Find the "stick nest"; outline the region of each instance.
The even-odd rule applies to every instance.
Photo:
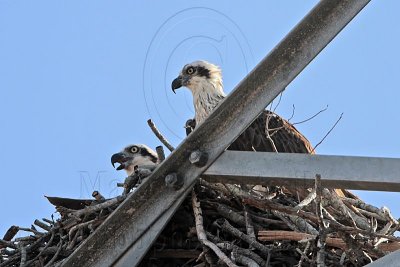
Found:
[[[347,191],[346,196],[340,196],[333,190],[320,188],[320,177],[316,176],[314,188],[297,190],[277,186],[271,187],[209,183],[201,178],[183,204],[175,214],[142,261],[141,266],[330,266],[363,266],[400,248],[400,238],[393,236],[399,227],[399,223],[391,214],[387,208],[378,208],[365,203]],[[138,168],[133,177],[129,177],[122,185],[125,191],[121,196],[106,200],[97,190],[93,194],[94,199],[82,200],[47,197],[61,215],[57,220],[49,219],[37,220],[28,228],[12,226],[0,241],[0,266],[59,266],[106,219],[119,205],[151,172]],[[26,236],[15,238],[20,230],[30,234]],[[301,196],[298,192],[307,193]]]

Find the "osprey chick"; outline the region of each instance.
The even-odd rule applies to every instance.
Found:
[[[133,145],[126,146],[121,152],[112,155],[111,162],[114,168],[116,163],[121,164],[115,169],[120,170],[124,169],[129,177],[131,175],[134,173],[134,167],[138,165],[156,165],[158,162],[158,158],[157,153],[147,146],[142,144],[137,144]]]
[[[259,116],[235,141],[229,148],[230,150],[251,151],[276,152],[299,153],[312,153],[313,149],[309,141],[290,123],[271,111],[265,110]],[[177,78],[173,81],[171,86],[173,91],[183,86],[187,87],[192,92],[195,111],[195,124],[201,124],[217,105],[225,98],[225,94],[223,90],[222,75],[219,67],[206,61],[195,61],[195,62],[185,65]]]

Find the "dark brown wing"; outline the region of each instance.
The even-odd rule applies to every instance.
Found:
[[[228,149],[230,150],[247,151],[270,152],[297,153],[314,153],[311,143],[291,124],[286,120],[271,111],[265,110],[231,145]],[[343,189],[334,189],[337,195],[357,199],[355,195],[348,191]],[[302,190],[298,188],[297,191],[302,199],[309,193],[303,189]],[[270,137],[268,139],[268,132]]]
[[[232,144],[228,149],[231,150],[248,151],[271,152],[300,153],[312,153],[313,149],[309,141],[291,124],[287,121],[271,111],[265,110]],[[270,137],[268,139],[268,132]]]
[[[270,111],[266,110],[259,115],[259,116],[228,148],[228,150],[247,151],[270,152],[293,153],[314,153],[313,147],[306,137],[301,134],[291,123]],[[358,199],[355,195],[348,191],[343,189],[334,189],[333,191],[338,195],[342,197],[346,197]],[[189,120],[186,124],[187,135],[195,128],[195,120]],[[304,188],[300,190],[298,187],[297,192],[301,198],[306,197],[308,193]]]

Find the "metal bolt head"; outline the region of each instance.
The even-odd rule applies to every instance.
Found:
[[[174,188],[176,190],[177,190],[182,187],[183,183],[183,180],[175,173],[169,173],[165,178],[165,183],[167,187]]]
[[[165,178],[165,182],[166,186],[173,186],[177,181],[177,177],[176,173],[170,173],[172,174],[168,174]]]
[[[199,167],[201,167],[205,166],[208,160],[208,155],[206,152],[202,152],[198,150],[197,150],[195,151],[194,151],[190,154],[189,161],[193,164]]]

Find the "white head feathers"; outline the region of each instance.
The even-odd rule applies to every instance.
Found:
[[[193,96],[193,100],[195,111],[196,124],[201,123],[211,112],[225,96],[223,89],[223,86],[221,69],[217,66],[211,63],[204,61],[196,61],[184,66],[179,76],[172,82],[172,89],[174,90],[182,86],[184,86],[191,90]]]

